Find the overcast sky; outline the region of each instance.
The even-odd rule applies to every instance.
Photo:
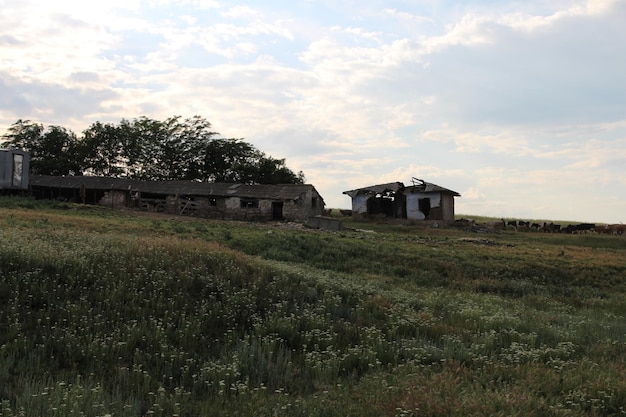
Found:
[[[242,138],[274,158],[286,158],[288,168],[302,170],[330,207],[349,208],[350,200],[343,191],[397,180],[409,185],[414,176],[461,193],[456,200],[456,213],[524,219],[546,219],[618,223],[626,221],[626,0],[421,0],[323,1],[120,0],[96,1],[77,0],[0,0],[0,135],[19,119],[66,127],[79,135],[95,121],[115,123],[144,116],[161,121],[172,116],[203,116],[223,138]]]

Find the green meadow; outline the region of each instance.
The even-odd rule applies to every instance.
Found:
[[[296,224],[227,222],[142,213],[2,196],[0,206],[0,416],[108,416],[606,416],[626,415],[626,237],[592,234],[571,235],[512,231],[477,233],[459,229],[343,221],[345,230],[335,232],[308,229]]]

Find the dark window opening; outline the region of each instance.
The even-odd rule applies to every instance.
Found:
[[[214,207],[218,206],[217,205],[217,199],[215,198],[209,198],[209,206]]]
[[[258,208],[259,204],[258,200],[254,199],[241,199],[240,202],[240,207],[243,208]]]
[[[312,197],[312,208],[316,208],[317,206],[317,199],[316,197]]]

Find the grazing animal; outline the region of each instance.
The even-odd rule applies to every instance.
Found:
[[[573,225],[569,225],[562,229],[561,232],[563,233],[572,234],[576,234],[585,233],[589,231],[595,230],[595,224],[589,223],[579,223],[581,224]]]
[[[611,234],[611,232],[609,228],[610,225],[599,225],[594,228],[594,231],[599,234]]]
[[[507,226],[511,226],[516,230],[529,231],[530,227],[530,222],[526,221],[518,220],[512,220],[507,222]]]
[[[593,231],[595,230],[596,225],[592,223],[580,223],[582,224],[578,224],[575,228],[576,232],[579,233]]]
[[[552,222],[548,222],[550,223],[545,222],[543,225],[542,230],[547,233],[551,233],[560,232],[561,226],[560,224],[556,224]]]
[[[623,235],[626,231],[626,224],[612,224],[604,226],[606,231],[603,233],[614,235]]]

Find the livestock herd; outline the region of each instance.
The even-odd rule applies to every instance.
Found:
[[[569,224],[565,226],[551,222],[544,222],[540,223],[518,220],[512,220],[506,221],[501,219],[503,229],[511,228],[517,231],[534,231],[550,233],[555,233],[578,234],[593,232],[600,234],[619,235],[623,235],[626,230],[626,224],[607,224],[597,225],[593,223],[589,223]]]
[[[487,232],[495,230],[511,230],[525,232],[560,233],[569,234],[575,234],[594,233],[620,236],[626,234],[626,224],[603,224],[599,225],[592,223],[584,223],[563,225],[552,222],[536,222],[520,220],[508,220],[502,219],[498,221],[490,221],[483,223],[477,223],[472,219],[457,219],[454,223],[454,227],[459,227],[469,231]]]
[[[489,222],[479,225],[474,220],[464,219],[458,219],[454,221],[456,227],[461,227],[473,229],[477,227],[488,230],[496,229],[499,230],[512,230],[519,231],[551,233],[579,234],[588,233],[594,233],[620,236],[626,234],[626,224],[621,223],[617,224],[606,224],[584,223],[562,225],[554,222],[534,222],[522,220],[508,220],[502,219],[499,221]],[[350,216],[353,214],[352,210],[342,210],[338,210],[342,216]],[[332,216],[332,209],[324,209],[323,216]]]

